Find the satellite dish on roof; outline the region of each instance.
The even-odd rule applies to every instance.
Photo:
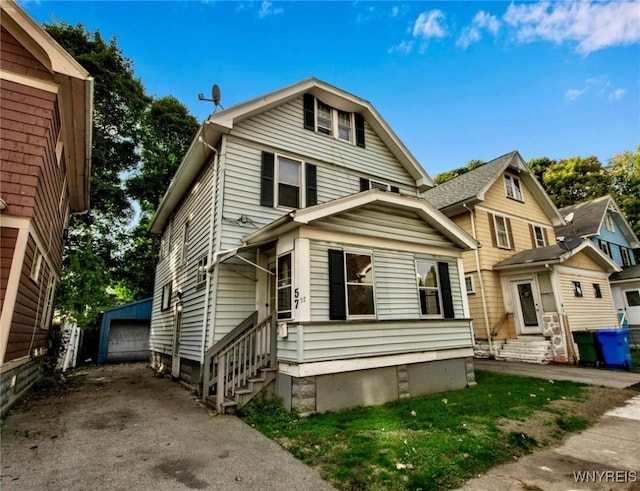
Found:
[[[214,113],[219,106],[222,110],[224,107],[220,104],[221,100],[221,94],[219,86],[217,84],[213,84],[211,92],[211,99],[205,98],[203,94],[199,94],[198,97],[200,101],[209,101],[214,103]]]
[[[564,220],[568,223],[572,223],[572,222],[574,218],[574,212],[571,212],[564,216]]]
[[[574,249],[580,245],[582,241],[581,237],[574,235],[570,235],[565,237],[560,240],[558,240],[558,244],[560,248],[566,251],[570,251]]]

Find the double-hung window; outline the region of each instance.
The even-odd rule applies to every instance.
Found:
[[[165,311],[169,309],[171,304],[172,288],[172,282],[168,282],[162,287],[161,306],[161,311]]]
[[[360,147],[365,147],[365,141],[364,118],[361,114],[341,110],[330,106],[321,101],[310,94],[305,94],[303,102],[304,106],[304,128],[309,130],[335,138],[346,142],[353,143]]]
[[[623,266],[626,267],[631,265],[631,260],[629,252],[629,249],[623,246],[620,246],[620,250],[622,259]]]
[[[277,295],[276,299],[277,305],[277,317],[281,320],[288,320],[293,318],[292,301],[292,255],[290,252],[279,257],[277,261],[277,283]]]
[[[283,157],[278,157],[278,172],[277,201],[277,205],[281,207],[292,208],[299,208],[301,200],[301,162]]]
[[[436,262],[424,261],[416,261],[416,270],[417,282],[421,315],[426,316],[440,316],[442,311],[440,290],[439,289],[438,270]]]
[[[544,229],[538,226],[532,226],[532,232],[534,244],[536,248],[546,246],[547,242]]]
[[[333,128],[332,113],[333,111],[331,107],[317,100],[317,115],[316,126],[319,133],[325,134],[331,136],[333,133]]]
[[[375,315],[374,289],[374,280],[372,254],[352,253],[346,252],[345,257],[346,288],[348,316],[371,316]]]
[[[606,213],[604,219],[605,227],[607,231],[613,232],[615,231],[615,227],[614,225],[612,216],[608,213]]]
[[[505,188],[507,197],[514,199],[518,201],[523,201],[523,197],[519,179],[515,177],[505,173],[504,178]]]
[[[611,257],[611,253],[610,246],[608,242],[603,240],[599,240],[599,246],[602,251],[608,256]]]
[[[317,165],[307,163],[291,158],[269,152],[262,152],[261,191],[260,202],[263,206],[294,209],[317,204]]]
[[[497,244],[499,248],[510,249],[509,238],[507,227],[507,223],[505,217],[497,215],[495,215],[494,218],[496,237]]]

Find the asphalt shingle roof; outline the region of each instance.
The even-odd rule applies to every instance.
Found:
[[[540,262],[559,260],[567,251],[561,248],[557,243],[553,245],[536,248],[523,251],[511,257],[496,264],[494,267],[514,266]]]
[[[610,276],[610,281],[619,281],[624,280],[635,279],[640,278],[640,265],[632,265],[634,266],[625,267],[622,271],[614,273]]]
[[[581,237],[586,236],[597,235],[610,198],[609,196],[604,196],[589,201],[565,207],[559,210],[562,216],[565,217],[573,211],[574,215],[572,222],[555,228],[556,235],[561,236],[576,235]]]
[[[477,197],[487,185],[497,178],[498,174],[518,152],[514,151],[449,180],[434,187],[426,191],[423,196],[437,208],[441,210],[457,203],[462,203]]]

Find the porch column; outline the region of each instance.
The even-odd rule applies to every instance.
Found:
[[[310,300],[311,286],[310,255],[310,240],[305,238],[296,238],[294,242],[294,285],[293,297],[294,319],[298,322],[309,322],[311,318]]]

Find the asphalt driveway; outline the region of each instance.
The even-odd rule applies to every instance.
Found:
[[[1,460],[0,487],[3,491],[18,490],[176,490],[187,489],[234,490],[334,490],[316,471],[297,460],[275,443],[233,416],[215,416],[181,385],[155,375],[145,363],[94,367],[76,371],[69,379],[70,390],[54,392],[47,397],[28,399],[10,412],[1,429]]]

